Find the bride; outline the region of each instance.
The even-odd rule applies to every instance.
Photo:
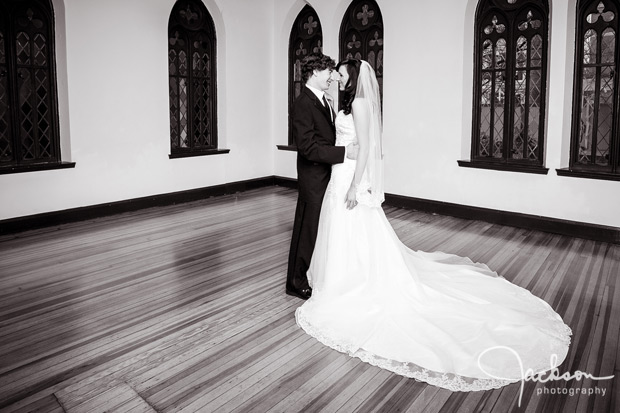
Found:
[[[344,109],[336,116],[336,145],[359,144],[358,161],[348,159],[332,167],[332,175],[322,205],[317,241],[308,273],[308,279],[313,290],[311,298],[295,311],[298,325],[325,345],[376,366],[444,388],[456,391],[472,391],[496,388],[554,368],[564,361],[569,347],[571,330],[548,304],[526,290],[507,281],[484,265],[465,258],[438,252],[429,253],[408,249],[397,237],[380,205],[384,201],[381,108],[378,84],[372,67],[365,61],[350,59],[337,64],[340,90],[344,91]]]

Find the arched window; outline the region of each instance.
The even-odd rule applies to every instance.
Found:
[[[519,0],[483,0],[478,5],[475,24],[475,78],[472,150],[471,161],[478,166],[496,169],[541,173],[548,172],[543,166],[544,146],[544,125],[548,43],[548,28],[549,14],[547,1]]]
[[[216,40],[214,23],[211,16],[202,2],[198,0],[177,0],[172,10],[168,25],[169,42],[168,47],[169,73],[171,158],[218,153],[217,146],[216,85]]]
[[[382,97],[383,85],[383,24],[382,15],[378,5],[374,0],[354,0],[349,6],[344,15],[340,30],[340,59],[353,58],[365,60],[375,69],[376,76],[379,83]]]
[[[294,145],[292,133],[291,116],[292,107],[295,100],[300,94],[304,84],[301,73],[301,62],[304,57],[309,54],[322,52],[322,30],[320,21],[314,9],[307,4],[299,13],[292,27],[289,40],[289,133],[288,141],[289,145]]]
[[[60,152],[55,65],[54,26],[54,15],[51,3],[46,0],[33,0],[27,1],[5,0],[0,3],[0,172],[20,172],[61,163]]]
[[[620,114],[618,96],[618,52],[619,6],[617,1],[607,0],[597,0],[593,1],[579,1],[577,9],[577,21],[573,115],[571,147],[571,170],[599,173],[620,175],[619,165],[620,159],[620,139],[619,124]]]

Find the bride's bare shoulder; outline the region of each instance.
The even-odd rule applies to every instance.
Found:
[[[363,98],[358,98],[356,97],[353,101],[351,107],[354,114],[360,115],[368,113],[368,103],[367,99]]]

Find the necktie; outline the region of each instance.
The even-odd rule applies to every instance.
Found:
[[[331,108],[324,94],[323,96],[323,103],[325,107],[328,111],[329,112],[330,120],[334,121],[333,120],[333,116]]]

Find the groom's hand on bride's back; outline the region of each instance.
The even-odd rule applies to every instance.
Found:
[[[358,155],[359,149],[359,145],[353,143],[346,146],[346,158],[353,160],[356,160]]]

